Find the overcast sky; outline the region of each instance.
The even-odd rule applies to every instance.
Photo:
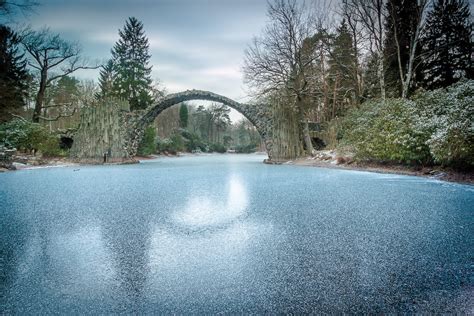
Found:
[[[241,69],[245,47],[250,43],[252,37],[260,33],[266,21],[266,0],[99,0],[39,0],[40,5],[26,17],[17,19],[18,22],[26,22],[36,28],[47,26],[67,39],[79,41],[83,48],[83,55],[92,59],[106,60],[111,56],[110,51],[118,37],[118,30],[122,29],[128,17],[133,16],[143,22],[145,31],[150,43],[151,63],[153,67],[152,78],[160,80],[170,93],[188,89],[198,89],[209,90],[229,97],[239,101],[246,95],[242,79]],[[98,71],[91,70],[75,74],[79,77],[97,80]]]
[[[254,36],[260,34],[266,20],[266,0],[36,0],[41,4],[25,17],[15,17],[17,22],[30,24],[35,28],[49,26],[52,31],[60,33],[64,38],[79,41],[83,48],[83,56],[104,61],[111,57],[110,51],[118,37],[118,30],[122,29],[128,17],[133,16],[143,22],[145,31],[150,43],[151,63],[153,67],[152,77],[161,81],[170,93],[192,88],[212,91],[240,101],[246,94],[242,79],[241,69],[243,62],[244,50]],[[98,71],[90,70],[86,72],[76,73],[78,77],[97,80]],[[323,2],[327,0],[313,0]],[[469,0],[472,5],[474,0]]]

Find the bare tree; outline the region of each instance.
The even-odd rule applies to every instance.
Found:
[[[21,35],[23,45],[28,55],[28,65],[39,73],[39,82],[38,89],[35,100],[35,105],[32,121],[38,123],[40,119],[51,120],[51,118],[41,118],[41,112],[44,105],[45,94],[47,89],[54,81],[71,74],[80,69],[95,69],[99,67],[98,65],[91,65],[81,57],[81,49],[78,43],[65,41],[57,34],[52,33],[48,28],[44,28],[39,31],[35,31],[28,29],[23,31]],[[61,118],[67,114],[60,114]]]
[[[402,85],[402,98],[407,98],[413,76],[414,62],[417,56],[415,54],[422,35],[430,2],[430,0],[417,0],[416,10],[414,14],[414,29],[410,36],[408,51],[408,60],[406,65],[403,64],[401,59],[402,49],[406,49],[405,47],[401,47],[399,40],[399,30],[397,29],[396,14],[397,12],[392,8],[390,11],[389,18],[393,21],[392,25],[393,29],[399,69],[400,81]]]
[[[353,21],[356,21],[361,24],[369,40],[369,50],[377,59],[377,72],[380,88],[381,97],[384,101],[386,97],[385,82],[384,55],[384,47],[385,37],[384,26],[386,17],[385,4],[385,0],[345,0],[344,4],[347,10],[353,14]]]
[[[358,18],[353,7],[348,4],[349,0],[343,0],[341,5],[340,14],[347,23],[348,27],[350,30],[352,36],[354,51],[354,63],[353,76],[356,83],[356,105],[360,104],[360,100],[363,92],[363,79],[361,63],[363,44],[366,39],[363,29],[362,24]]]
[[[259,94],[263,95],[285,90],[303,126],[302,132],[307,151],[311,154],[313,150],[306,117],[306,113],[308,109],[309,75],[309,67],[318,57],[315,47],[316,35],[320,29],[322,23],[317,23],[317,19],[305,5],[292,0],[276,0],[268,3],[268,15],[270,22],[266,27],[261,37],[254,38],[252,45],[246,50],[244,73],[246,82],[257,89]]]

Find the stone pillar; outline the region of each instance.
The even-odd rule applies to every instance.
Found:
[[[85,162],[100,163],[104,161],[104,154],[107,154],[107,162],[121,162],[131,159],[126,149],[127,139],[127,133],[125,120],[119,105],[111,101],[106,101],[96,106],[86,107],[82,109],[79,127],[74,136],[74,141],[70,151],[71,158]]]

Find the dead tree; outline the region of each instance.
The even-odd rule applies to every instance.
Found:
[[[40,119],[44,119],[41,114],[44,104],[45,94],[47,89],[54,81],[71,74],[80,69],[95,69],[99,67],[98,65],[91,65],[81,57],[81,49],[78,43],[66,41],[57,34],[52,33],[47,27],[39,31],[35,31],[28,29],[23,31],[21,35],[21,41],[28,55],[28,65],[38,72],[39,82],[38,89],[35,100],[35,106],[32,119],[33,122],[39,122]]]

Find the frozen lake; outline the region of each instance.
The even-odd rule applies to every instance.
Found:
[[[134,165],[92,166],[29,170],[0,174],[0,270],[0,314],[37,314],[52,313],[82,314],[135,313],[220,313],[395,312],[474,312],[474,187],[414,177],[283,165],[265,165],[261,155],[214,155],[197,157],[163,158]]]

